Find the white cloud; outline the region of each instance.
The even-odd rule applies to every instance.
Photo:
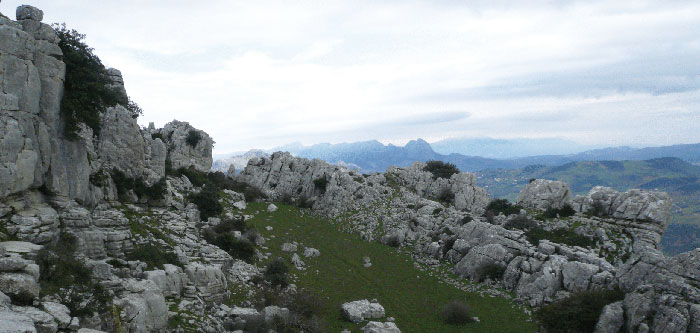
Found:
[[[592,144],[663,144],[699,142],[700,68],[700,4],[691,2],[631,1],[530,1],[526,2],[328,1],[157,1],[23,0],[44,10],[46,22],[64,22],[89,36],[87,40],[107,65],[122,69],[129,93],[145,109],[142,124],[152,121],[159,126],[177,117],[209,132],[217,140],[216,153],[302,141],[306,144],[373,139],[399,143],[418,137],[439,139],[449,136],[530,137],[558,136]],[[21,1],[5,0],[0,5],[1,11],[10,14]],[[440,119],[451,112],[470,114],[443,122],[414,120]]]

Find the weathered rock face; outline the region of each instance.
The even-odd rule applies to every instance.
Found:
[[[334,214],[354,208],[366,206],[373,202],[386,200],[399,187],[411,188],[412,193],[404,193],[411,198],[404,200],[414,202],[422,198],[426,198],[438,200],[443,192],[447,192],[456,209],[474,212],[482,212],[489,199],[485,190],[475,185],[475,176],[470,173],[462,173],[454,175],[449,179],[434,179],[431,173],[423,170],[426,164],[418,162],[407,168],[389,168],[386,173],[365,177],[343,167],[331,165],[318,159],[310,160],[294,157],[288,153],[277,152],[269,157],[251,159],[247,167],[238,175],[237,179],[260,189],[270,198],[274,200],[287,196],[296,199],[304,198],[314,202],[314,208]]]
[[[574,209],[580,212],[589,212],[595,215],[608,216],[619,219],[646,221],[650,221],[657,225],[661,232],[665,229],[670,221],[670,216],[671,198],[667,193],[634,189],[622,193],[614,190],[608,187],[596,186],[585,196],[577,196],[573,201]]]
[[[199,171],[210,172],[213,161],[212,156],[213,141],[206,132],[196,129],[186,122],[175,120],[166,124],[164,128],[156,131],[164,138],[168,151],[168,157],[174,170],[181,167],[186,168],[192,166]],[[188,140],[188,136],[194,136],[199,138],[194,140]]]
[[[553,208],[558,209],[569,203],[571,199],[571,192],[568,185],[560,181],[554,181],[542,179],[536,179],[525,186],[518,196],[516,203],[524,207],[541,210],[545,210],[549,208]]]

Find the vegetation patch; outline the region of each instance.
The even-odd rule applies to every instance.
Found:
[[[123,172],[116,168],[114,168],[111,173],[111,178],[117,188],[119,198],[123,200],[128,192],[128,191],[133,190],[138,197],[146,197],[153,200],[158,200],[163,199],[167,190],[167,184],[165,178],[162,178],[157,182],[152,185],[148,186],[142,177],[134,178],[129,177]]]
[[[150,243],[145,244],[135,245],[134,249],[126,254],[126,259],[130,261],[141,261],[147,264],[150,269],[163,269],[163,264],[168,264],[183,267],[182,263],[178,259],[175,253],[166,251],[163,246]]]
[[[452,175],[460,173],[460,171],[455,164],[450,163],[446,163],[442,161],[431,160],[426,162],[426,165],[423,170],[427,171],[432,173],[434,179],[441,178],[449,179]]]
[[[219,200],[219,191],[214,186],[208,185],[203,187],[201,191],[197,193],[191,194],[188,197],[189,201],[195,204],[200,212],[200,219],[203,221],[207,221],[211,217],[218,217],[223,211],[223,207]]]
[[[551,207],[546,210],[543,212],[542,217],[548,219],[560,217],[562,218],[569,217],[575,215],[575,211],[571,205],[567,203],[561,208],[555,208]]]
[[[254,239],[252,240],[246,238],[242,239],[236,238],[233,233],[235,231],[244,232],[246,228],[245,222],[241,219],[237,219],[233,220],[227,220],[214,227],[203,230],[202,235],[205,240],[230,254],[234,258],[240,259],[250,263],[255,255],[254,237],[250,237]]]
[[[72,316],[90,316],[95,311],[102,313],[110,311],[111,297],[100,284],[93,282],[91,269],[75,258],[75,253],[77,246],[76,236],[66,233],[62,233],[57,243],[46,246],[39,251],[36,261],[39,266],[40,274],[39,282],[41,289],[41,296],[53,295],[59,299],[61,303],[68,307]]]
[[[604,306],[624,299],[624,292],[618,289],[612,290],[603,290],[582,292],[574,294],[567,298],[541,307],[535,314],[546,332],[593,332],[598,320]]]
[[[490,201],[486,208],[486,212],[491,212],[495,215],[499,215],[501,213],[507,216],[513,214],[518,214],[522,208],[521,206],[512,204],[506,199],[495,199]]]
[[[61,112],[64,123],[64,133],[66,137],[73,140],[78,139],[79,126],[80,122],[92,129],[94,134],[98,135],[100,131],[101,114],[105,108],[119,104],[124,105],[136,118],[143,112],[139,106],[112,86],[111,80],[99,58],[93,53],[93,49],[84,43],[85,35],[73,29],[68,29],[65,24],[52,24],[59,38],[59,46],[63,54],[62,60],[66,65],[63,97],[61,101]]]
[[[469,323],[474,321],[473,317],[470,310],[468,306],[458,300],[455,300],[448,303],[442,308],[441,315],[443,321],[448,324],[453,325],[461,325]]]
[[[189,130],[185,140],[187,144],[193,148],[195,148],[202,138],[201,134],[198,131],[194,130]]]
[[[556,229],[549,231],[539,227],[533,227],[525,232],[528,241],[534,245],[538,245],[540,240],[545,239],[555,243],[565,244],[570,246],[591,247],[595,246],[595,242],[593,239],[577,234],[572,228],[568,229]]]
[[[285,287],[289,284],[288,279],[288,273],[289,269],[286,263],[281,258],[277,258],[268,264],[265,270],[264,275],[264,279],[269,282],[273,286]]]
[[[327,187],[328,181],[325,176],[323,176],[313,180],[314,185],[316,189],[322,192],[325,192]]]

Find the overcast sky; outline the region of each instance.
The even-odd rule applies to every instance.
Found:
[[[159,127],[173,119],[184,120],[209,133],[216,141],[215,154],[291,143],[347,142],[373,139],[398,144],[420,137],[430,142],[449,137],[561,137],[585,144],[620,145],[659,145],[700,142],[700,2],[696,1],[451,1],[291,1],[21,0],[2,0],[0,12],[14,18],[14,8],[24,2],[44,10],[44,23],[63,22],[83,33],[105,65],[122,70],[128,93],[146,112],[138,121],[143,127],[152,121]]]

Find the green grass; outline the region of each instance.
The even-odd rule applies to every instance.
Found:
[[[308,266],[306,271],[291,270],[299,277],[294,283],[299,287],[313,291],[326,298],[326,309],[324,315],[329,331],[337,332],[347,328],[357,331],[362,325],[352,324],[341,319],[340,305],[345,302],[363,299],[376,299],[385,307],[387,316],[394,317],[399,328],[404,332],[536,332],[537,323],[527,321],[528,316],[518,309],[508,300],[501,298],[482,297],[477,294],[465,292],[441,282],[435,273],[424,272],[415,268],[409,255],[400,250],[375,242],[364,242],[356,235],[338,231],[338,226],[332,224],[326,219],[302,215],[300,209],[284,204],[278,204],[279,210],[271,214],[265,210],[266,204],[252,203],[248,206],[247,213],[256,215],[248,223],[256,227],[268,240],[265,245],[270,249],[262,252],[272,252],[270,260],[281,255],[288,263],[292,255],[280,253],[281,243],[295,241],[320,250],[322,256],[315,258],[302,258]],[[442,306],[453,300],[461,300],[471,308],[474,316],[479,317],[481,322],[455,326],[443,323],[439,317]],[[372,266],[366,269],[362,264],[363,255],[371,258]],[[273,230],[268,232],[264,226],[273,226]],[[303,246],[297,252],[302,254]]]

